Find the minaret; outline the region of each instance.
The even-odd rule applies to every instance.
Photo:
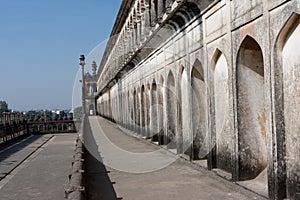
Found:
[[[97,65],[95,61],[93,61],[92,66],[92,75],[96,75],[97,67]]]
[[[93,61],[92,64],[92,74],[87,73],[87,83],[88,91],[89,91],[87,95],[87,105],[88,115],[96,115],[96,103],[95,96],[97,89],[97,82],[96,78],[97,72],[97,65],[95,61]]]

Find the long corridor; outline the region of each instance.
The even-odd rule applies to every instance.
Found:
[[[104,118],[94,116],[89,118],[85,132],[86,136],[85,141],[85,145],[89,151],[87,161],[87,193],[88,199],[94,199],[109,200],[113,199],[136,200],[197,200],[214,200],[218,199],[229,200],[235,199],[239,200],[258,199],[264,199],[264,198],[218,176],[214,173],[193,165],[172,153],[148,141],[143,140],[138,136],[121,128]]]

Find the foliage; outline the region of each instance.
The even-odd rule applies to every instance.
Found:
[[[53,121],[51,120],[56,121],[72,119],[71,120],[73,119],[73,113],[72,115],[67,111],[65,111],[63,110],[56,113],[56,111],[50,111],[46,110],[42,111],[36,111],[32,110],[25,113],[24,118],[26,120],[30,122],[36,122]],[[68,116],[69,114],[69,118]]]
[[[8,112],[9,111],[8,108],[8,103],[7,105],[6,101],[0,101],[0,118],[2,118],[3,114],[3,112]]]

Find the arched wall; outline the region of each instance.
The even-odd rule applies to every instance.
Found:
[[[269,163],[269,186],[273,184],[273,192],[279,187],[285,189],[286,185],[285,172],[288,177],[287,184],[291,200],[297,198],[293,195],[299,190],[296,186],[299,182],[299,143],[297,129],[298,109],[290,111],[291,107],[298,107],[297,94],[299,86],[297,81],[299,56],[296,51],[298,44],[297,18],[284,25],[284,21],[299,4],[296,0],[289,1],[273,1],[265,4],[266,0],[249,12],[245,12],[245,17],[236,18],[243,10],[236,10],[240,6],[233,1],[220,1],[207,10],[198,19],[190,20],[193,15],[186,14],[181,10],[175,14],[176,17],[167,22],[166,28],[176,29],[176,33],[165,38],[160,35],[154,37],[159,38],[155,42],[161,44],[160,48],[150,52],[144,51],[143,55],[149,56],[134,62],[136,66],[123,74],[120,80],[127,83],[122,86],[130,91],[134,88],[140,88],[130,93],[132,105],[129,110],[133,110],[128,118],[133,119],[132,124],[136,132],[143,133],[140,129],[143,117],[146,126],[152,132],[156,122],[159,135],[159,144],[167,144],[172,136],[175,141],[179,133],[185,134],[184,113],[186,85],[183,71],[190,70],[192,93],[191,112],[192,121],[189,125],[194,135],[193,148],[193,159],[208,159],[208,169],[216,167],[232,173],[234,181],[250,179],[255,178]],[[168,1],[155,1],[149,0],[150,7],[142,7],[143,13],[141,17],[141,36],[144,40],[149,39],[147,33],[157,27],[150,27],[148,31],[143,26],[157,19],[155,3],[162,2],[164,8],[168,7]],[[120,111],[115,101],[116,96],[113,91],[108,98],[101,102],[102,112],[109,117]],[[280,38],[280,56],[274,55],[271,49],[282,26],[286,26],[284,36]],[[155,91],[151,89],[149,94],[146,86],[153,79],[157,80],[156,95],[155,99]],[[264,13],[260,16],[256,9],[260,7],[270,14],[267,21]],[[201,11],[206,1],[187,1],[196,2]],[[159,105],[156,116],[152,106],[156,100]],[[182,60],[188,60],[184,65],[185,69],[178,74]],[[171,9],[175,8],[182,1],[169,1],[174,3]],[[282,68],[280,73],[274,73],[274,68]],[[200,59],[194,64],[188,62],[196,58]],[[187,37],[191,37],[193,41],[183,42]],[[277,64],[274,57],[279,57],[281,62]],[[233,3],[234,7],[231,11],[228,2]],[[288,156],[280,157],[281,153],[285,151]],[[276,96],[279,90],[283,91],[281,96]],[[222,48],[222,52],[217,50],[214,54],[216,48]],[[150,107],[148,105],[147,95],[149,95]],[[178,144],[174,144],[171,149],[175,149]],[[260,73],[257,67],[263,66]],[[252,41],[258,37],[260,42]],[[208,149],[211,142],[215,145]],[[212,54],[213,58],[212,66],[210,63]],[[247,37],[243,39],[246,34],[252,35]],[[255,11],[256,17],[251,16]],[[283,184],[278,187],[280,180]],[[165,54],[164,50],[171,51]],[[227,22],[232,17],[231,23]],[[121,32],[126,34],[126,29]],[[128,51],[132,47],[126,47]],[[145,90],[141,90],[144,84]],[[233,11],[234,16],[229,14]],[[218,21],[219,18],[226,19]],[[194,8],[188,6],[184,8]]]

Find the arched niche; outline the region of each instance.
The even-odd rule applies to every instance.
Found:
[[[239,167],[239,180],[245,180],[252,179],[258,176],[267,166],[266,134],[266,117],[265,108],[264,75],[264,66],[262,50],[259,44],[250,36],[246,36],[242,43],[238,52],[237,61],[237,93],[238,131]]]
[[[300,128],[300,123],[299,119],[300,115],[300,53],[299,49],[300,41],[300,15],[295,13],[289,18],[289,19],[283,28],[279,36],[278,41],[278,48],[281,53],[283,96],[283,111],[285,128],[286,154],[287,185],[287,199],[299,199],[300,197],[299,189],[300,177],[300,138],[299,140],[300,134],[299,132]]]
[[[230,130],[229,125],[229,96],[228,73],[228,66],[225,55],[221,51],[217,49],[215,52],[213,59],[213,70],[214,101],[215,123],[215,134],[216,138],[215,143],[216,158],[215,159],[217,168],[219,168],[229,172],[231,171],[231,154],[232,146],[231,148],[232,139]]]
[[[176,149],[176,133],[177,113],[177,100],[175,88],[175,79],[173,73],[170,71],[167,77],[167,84],[165,90],[166,96],[166,108],[167,114],[166,112],[167,118],[167,132],[166,134],[167,138],[167,142],[168,148],[172,149]]]
[[[154,79],[151,85],[151,92],[150,96],[151,100],[150,111],[150,136],[152,137],[152,141],[157,142],[158,142],[158,114],[157,89],[157,85],[155,80]]]
[[[190,149],[192,142],[192,136],[190,135],[189,124],[189,99],[188,94],[189,96],[188,90],[189,92],[188,77],[187,72],[183,65],[181,67],[179,73],[179,92],[178,96],[179,100],[178,109],[178,118],[179,116],[178,122],[180,129],[180,133],[180,137],[178,137],[178,141],[179,139],[181,143],[182,141],[182,146],[180,146],[180,151],[184,151],[181,153],[187,153],[185,154],[190,155]]]
[[[140,119],[141,115],[140,114],[141,107],[140,103],[141,105],[140,91],[141,91],[139,87],[136,92],[135,99],[136,108],[135,112],[136,111],[135,113],[136,133],[137,131],[140,135]]]
[[[164,78],[161,76],[159,80],[159,84],[157,86],[158,105],[158,126],[159,140],[159,144],[162,145],[166,144],[166,137],[164,123],[164,114],[166,114],[164,110],[165,110],[164,99],[165,88],[164,85]]]
[[[150,88],[150,84],[147,84],[145,88],[144,98],[145,98],[144,102],[145,104],[144,109],[145,107],[145,135],[148,139],[150,136],[150,92],[151,92]]]
[[[126,120],[127,128],[130,130],[132,130],[132,122],[133,116],[132,118],[134,108],[133,99],[133,95],[131,95],[131,90],[129,89],[128,88],[126,96],[126,100],[128,104],[127,107],[128,105],[128,113],[126,115]]]
[[[131,115],[130,114],[131,120],[131,124],[132,130],[135,130],[136,126],[136,120],[137,122],[136,118],[137,114],[136,116],[137,110],[137,97],[136,90],[134,87],[132,95],[133,103]]]
[[[146,109],[146,93],[145,89],[146,90],[144,85],[141,86],[140,100],[141,104],[140,102],[140,121],[141,135],[146,136],[145,124],[146,120],[145,117],[146,111],[145,107]]]
[[[193,147],[192,156],[193,160],[197,160],[201,159],[206,158],[208,150],[206,149],[207,145],[205,139],[206,137],[207,139],[206,122],[206,87],[204,79],[204,74],[202,65],[198,59],[196,59],[193,65],[193,67],[191,73],[192,100],[192,105],[193,137]]]

